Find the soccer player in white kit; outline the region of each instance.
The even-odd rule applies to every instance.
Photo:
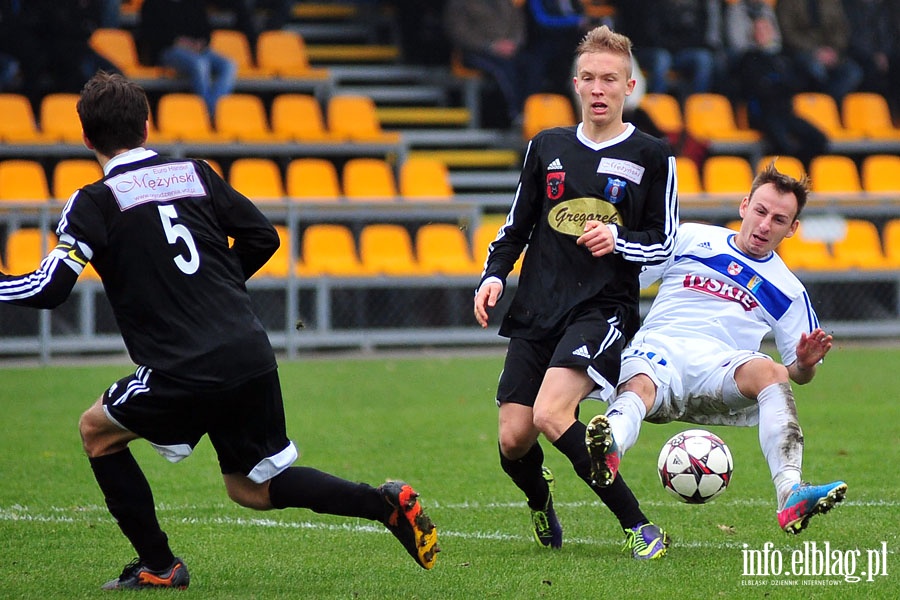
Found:
[[[815,486],[801,481],[803,440],[790,381],[803,385],[813,380],[817,366],[832,346],[832,336],[821,329],[804,286],[774,251],[784,238],[794,235],[807,197],[808,179],[796,180],[777,171],[772,162],[754,178],[749,195],[740,202],[741,231],[705,224],[683,224],[679,229],[673,254],[664,264],[646,267],[641,276],[642,288],[660,280],[659,291],[639,331],[623,353],[617,396],[605,413],[595,416],[587,426],[586,441],[592,460],[592,477],[597,485],[609,485],[616,477],[621,456],[636,443],[642,420],[659,423],[678,421],[711,425],[759,426],[759,440],[776,488],[779,527],[790,534],[802,532],[813,515],[825,513],[845,497],[847,485],[841,481]],[[772,331],[783,365],[759,351],[761,340]]]

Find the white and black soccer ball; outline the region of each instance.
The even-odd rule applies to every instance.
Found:
[[[694,504],[702,504],[711,500],[723,492],[730,483],[733,470],[733,459],[729,448],[721,438],[711,432],[700,429],[691,429],[679,433],[670,438],[662,447],[658,460],[658,472],[660,480],[665,490],[683,502]]]

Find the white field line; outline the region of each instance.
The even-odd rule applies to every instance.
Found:
[[[233,505],[218,504],[202,506],[162,504],[157,507],[162,520],[179,524],[222,525],[234,527],[257,527],[302,530],[373,533],[386,534],[385,528],[370,522],[351,519],[342,524],[336,524],[307,521],[282,520],[266,518],[218,517],[165,517],[166,512],[189,510],[208,510],[212,508],[225,508]],[[113,522],[105,507],[97,505],[73,507],[50,507],[41,511],[34,511],[23,505],[0,507],[0,522],[34,523],[74,523],[104,521]],[[473,540],[511,541],[526,542],[532,540],[531,536],[510,534],[499,531],[456,531],[439,528],[441,538],[455,538]],[[485,503],[471,502],[446,504],[431,502],[428,506],[442,510],[512,509],[524,510],[524,503]],[[696,548],[739,549],[743,545],[738,542],[711,542],[678,540],[677,545],[681,547]],[[900,507],[900,501],[845,501],[840,506],[844,508],[889,507]],[[568,543],[598,546],[621,546],[621,539],[595,539],[566,537]],[[558,507],[574,508],[587,507],[602,507],[601,502],[575,502],[571,503],[557,503]],[[771,503],[760,500],[737,500],[728,504],[747,506],[765,506]],[[645,502],[644,505],[662,505],[662,502]]]

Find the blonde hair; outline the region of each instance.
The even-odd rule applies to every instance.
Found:
[[[586,53],[608,52],[622,56],[626,59],[626,71],[629,79],[632,75],[632,42],[627,36],[614,32],[606,24],[592,29],[587,32],[577,47],[575,53],[576,59]]]

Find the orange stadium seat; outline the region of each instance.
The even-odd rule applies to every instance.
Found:
[[[163,67],[141,65],[135,41],[132,33],[129,29],[113,28],[98,28],[93,31],[89,40],[90,47],[116,65],[127,77],[134,79],[156,79],[162,77],[175,75],[173,70]]]
[[[156,122],[159,132],[168,139],[184,142],[196,142],[201,143],[222,142],[221,138],[213,128],[210,114],[206,104],[200,96],[192,93],[170,92],[162,95],[158,101]]]
[[[310,65],[305,42],[302,36],[295,31],[284,29],[262,31],[257,40],[256,46],[258,67],[279,77],[320,80],[325,80],[330,76],[327,69],[314,68]]]
[[[757,173],[763,170],[770,162],[775,161],[775,168],[780,172],[799,180],[806,174],[806,170],[802,162],[795,157],[789,156],[782,156],[768,155],[760,158],[757,164]]]
[[[365,276],[370,274],[361,263],[359,259],[353,234],[349,228],[343,225],[319,223],[311,225],[304,230],[302,241],[302,258],[300,274],[306,276],[324,276],[351,277]]]
[[[229,170],[229,182],[234,188],[252,200],[266,200],[281,199],[285,196],[285,192],[279,167],[274,160],[266,158],[239,158],[234,161]]]
[[[863,132],[858,129],[852,129],[845,127],[841,120],[838,105],[832,96],[819,92],[802,92],[794,95],[792,99],[793,108],[797,115],[804,118],[821,130],[832,141],[855,141],[863,138]]]
[[[887,221],[885,225],[882,237],[886,263],[889,268],[900,269],[900,218],[895,218]]]
[[[861,169],[862,185],[864,191],[872,193],[896,193],[900,192],[900,156],[883,154],[865,156],[863,160]]]
[[[366,269],[375,274],[395,276],[421,275],[422,271],[416,261],[411,238],[406,228],[398,224],[375,223],[364,226],[360,234],[359,245],[360,259]]]
[[[384,159],[363,157],[350,158],[344,165],[342,173],[342,181],[345,197],[350,200],[361,201],[393,201],[398,197],[394,174],[391,167]]]
[[[841,105],[843,121],[848,129],[861,131],[865,137],[877,140],[900,140],[900,128],[896,128],[893,123],[889,106],[887,100],[880,94],[868,92],[851,92],[844,97]]]
[[[225,95],[220,98],[216,106],[215,123],[215,129],[221,139],[235,140],[241,142],[284,142],[291,138],[286,134],[281,132],[273,132],[269,126],[263,101],[258,95],[238,93]]]
[[[678,101],[674,96],[666,94],[650,93],[646,93],[641,100],[640,106],[646,111],[658,128],[667,134],[680,134],[684,129],[684,122],[681,108]]]
[[[745,195],[749,192],[754,175],[751,166],[745,158],[738,156],[717,155],[709,157],[704,163],[702,175],[703,187],[707,193],[729,193],[741,195]]]
[[[374,101],[368,96],[339,94],[331,97],[328,102],[327,111],[327,127],[329,132],[336,137],[356,142],[395,143],[400,140],[400,134],[396,132],[386,132],[382,129]]]
[[[858,193],[862,191],[859,172],[855,163],[850,157],[842,155],[821,155],[813,158],[810,162],[810,179],[811,191],[821,193]]]
[[[836,268],[833,256],[824,241],[807,239],[803,235],[803,226],[802,222],[792,237],[784,239],[776,250],[789,268],[793,270],[832,270]]]
[[[37,228],[26,227],[13,230],[8,236],[6,244],[5,264],[10,274],[17,275],[31,272],[37,269],[42,261],[58,242],[57,236],[52,232],[42,232]]]
[[[82,130],[76,107],[79,95],[75,93],[52,93],[44,96],[41,101],[39,118],[41,131],[46,139],[70,144],[83,144]]]
[[[761,134],[755,130],[741,129],[736,124],[734,111],[731,103],[727,96],[715,93],[697,93],[687,96],[684,107],[684,124],[689,134],[702,141],[749,143],[761,141]]]
[[[844,238],[836,241],[832,245],[832,251],[837,269],[882,269],[888,267],[881,243],[881,239],[877,227],[871,221],[859,219],[847,219],[846,224],[847,228]]]
[[[676,168],[678,184],[678,194],[698,194],[703,192],[698,168],[695,162],[691,158],[679,155],[676,159]]]
[[[271,126],[273,131],[297,142],[319,142],[340,141],[339,136],[335,136],[328,132],[319,102],[311,95],[290,93],[278,94],[273,100],[271,108]]]
[[[429,223],[419,227],[416,233],[416,251],[419,265],[425,274],[432,275],[438,274],[451,276],[456,275],[475,275],[481,271],[481,263],[477,263],[473,260],[465,233],[457,225],[444,223]]]
[[[242,31],[227,29],[215,29],[211,32],[210,43],[210,48],[218,53],[230,58],[235,64],[237,68],[237,77],[242,78],[263,78],[272,76],[274,72],[270,69],[264,69],[257,66],[253,58],[250,44],[246,36]]]
[[[413,200],[451,200],[454,194],[450,180],[449,171],[445,163],[439,160],[425,157],[410,157],[400,166],[399,181],[400,196],[404,199]]]
[[[295,199],[319,201],[338,201],[342,196],[336,166],[329,160],[321,158],[295,158],[288,165],[286,175],[286,190],[288,196]]]
[[[61,159],[55,166],[53,170],[51,191],[53,197],[64,201],[78,189],[103,178],[103,171],[98,162],[91,159]]]
[[[0,200],[19,202],[46,202],[50,197],[49,187],[45,171],[38,161],[29,159],[10,159],[0,161]]]
[[[283,225],[274,225],[279,237],[280,245],[276,251],[269,259],[254,275],[254,277],[275,277],[282,278],[287,277],[290,271],[290,257],[293,250],[293,244],[287,227]]]
[[[566,95],[555,93],[533,93],[526,98],[523,109],[522,135],[525,141],[530,140],[539,132],[552,127],[573,125],[577,123],[572,101]]]
[[[41,143],[47,141],[40,130],[31,103],[25,95],[11,93],[0,93],[0,141],[9,144],[24,144]]]

